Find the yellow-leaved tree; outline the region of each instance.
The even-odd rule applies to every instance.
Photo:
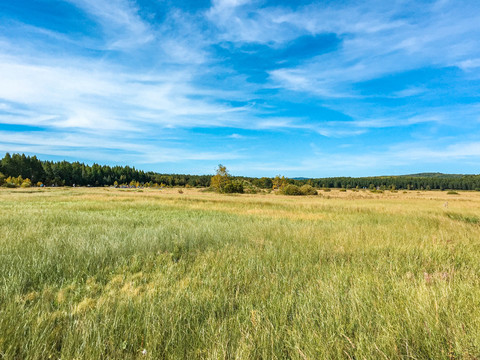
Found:
[[[287,179],[284,176],[280,177],[280,175],[277,175],[273,180],[272,182],[273,184],[272,188],[275,190],[277,189],[282,190],[288,183]]]
[[[217,191],[220,192],[224,192],[225,186],[229,183],[229,179],[230,175],[227,170],[226,167],[221,164],[219,164],[215,174],[211,179],[211,187]]]

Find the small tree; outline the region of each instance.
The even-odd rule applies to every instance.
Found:
[[[273,179],[272,183],[273,183],[272,187],[275,191],[275,189],[279,189],[282,190],[288,183],[287,179],[284,176],[280,177],[280,175],[278,175]]]
[[[221,164],[219,164],[217,169],[216,170],[216,175],[214,175],[211,179],[211,187],[217,191],[218,192],[224,192],[225,188],[225,187],[229,181],[230,174],[228,172],[227,168]]]
[[[215,174],[211,179],[211,187],[216,191],[222,193],[244,193],[243,183],[238,180],[232,180],[231,176],[225,166],[219,164]]]

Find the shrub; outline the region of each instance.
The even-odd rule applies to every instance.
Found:
[[[338,191],[342,192],[346,192],[347,190],[344,188],[342,188]]]
[[[452,195],[458,195],[458,192],[451,190],[452,191],[448,191],[447,194]]]
[[[242,182],[238,181],[230,181],[226,183],[223,189],[223,192],[226,193],[244,193],[244,190]]]
[[[263,193],[264,191],[253,183],[256,181],[252,182],[246,180],[242,180],[241,182],[243,187],[243,192],[245,193],[252,194]]]
[[[282,194],[287,195],[303,195],[302,192],[299,187],[295,185],[290,184],[285,186],[281,189]]]
[[[24,181],[24,179],[20,176],[16,177],[18,178],[12,177],[7,177],[9,178],[5,179],[5,183],[4,186],[8,187],[9,188],[13,188],[20,187]],[[28,181],[30,181],[29,179]]]
[[[301,187],[300,190],[303,195],[316,195],[318,194],[316,189],[310,185],[306,184]]]
[[[22,189],[23,188],[31,187],[32,183],[31,185],[31,180],[27,178],[28,179],[23,180],[22,184],[21,185]]]
[[[316,189],[312,187],[313,186],[307,184],[300,187],[296,185],[290,184],[286,185],[281,188],[281,193],[285,195],[291,195],[295,196],[304,195],[317,195],[317,193]]]

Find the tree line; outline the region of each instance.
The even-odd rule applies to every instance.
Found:
[[[402,189],[405,190],[444,190],[448,189],[457,190],[480,190],[480,175],[463,175],[454,177],[446,175],[445,177],[394,176],[370,177],[363,177],[359,178],[345,177],[323,178],[316,179],[300,180],[295,181],[296,183],[303,184],[307,183],[320,188],[344,188],[346,189],[361,188],[388,190]]]
[[[136,186],[193,186],[206,187],[210,185],[210,176],[206,176],[170,174],[163,174],[142,171],[129,166],[111,166],[95,164],[89,165],[79,162],[57,161],[41,161],[35,156],[27,156],[23,154],[6,154],[0,162],[0,185],[20,186],[25,182],[35,186]]]
[[[268,177],[256,178],[232,176],[228,173],[229,182],[224,184],[220,176],[204,175],[164,174],[139,170],[129,166],[111,166],[95,164],[91,165],[78,162],[58,161],[43,161],[34,156],[27,156],[23,154],[6,154],[0,162],[0,186],[91,186],[177,186],[208,187],[212,186],[221,188],[225,192],[240,192],[240,184],[262,189],[275,189],[284,188],[289,184],[298,186],[309,185],[316,188],[342,188],[346,189],[363,188],[388,190],[400,189],[411,190],[443,190],[447,189],[458,190],[480,190],[480,175],[455,175],[432,174],[403,176],[362,177],[358,178],[350,177],[341,177],[306,179],[290,179],[278,176],[272,178]],[[222,187],[228,185],[226,189]]]

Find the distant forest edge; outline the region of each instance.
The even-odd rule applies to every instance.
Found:
[[[0,186],[14,187],[45,186],[92,186],[96,187],[105,186],[156,187],[169,186],[210,187],[212,175],[198,175],[164,174],[142,171],[129,166],[109,166],[96,164],[88,165],[79,162],[55,161],[41,161],[35,156],[27,156],[23,154],[6,154],[0,162]],[[290,179],[282,177],[282,180],[290,184],[301,186],[307,184],[319,188],[341,188],[348,189],[363,188],[378,189],[442,190],[446,189],[459,190],[475,190],[480,191],[480,175],[469,175],[430,173],[395,176],[359,177],[337,177],[309,179],[305,178]],[[232,179],[245,182],[256,188],[265,189],[272,189],[279,177],[273,178],[266,177],[256,178],[237,176],[231,176]]]

